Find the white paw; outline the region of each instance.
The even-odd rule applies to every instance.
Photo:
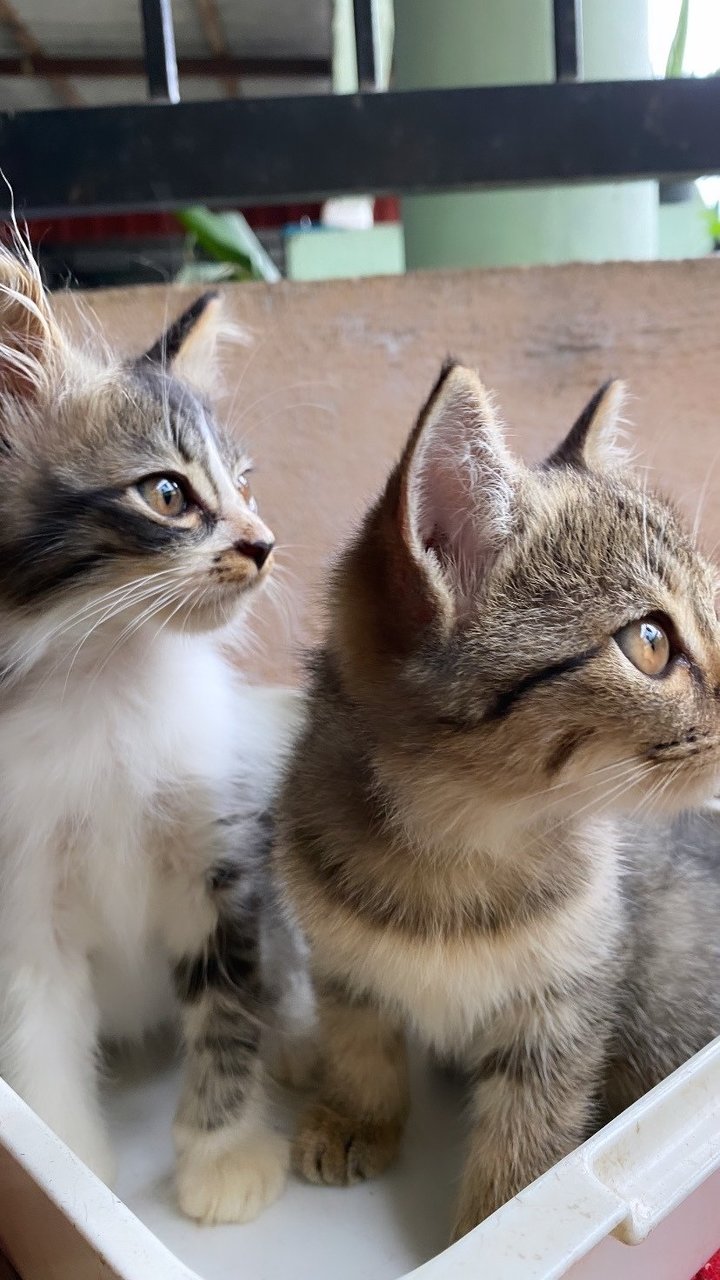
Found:
[[[251,1221],[279,1196],[285,1185],[289,1163],[289,1145],[286,1139],[270,1130],[261,1130],[237,1140],[229,1149],[211,1154],[200,1146],[191,1146],[179,1155],[177,1167],[177,1192],[180,1208],[188,1217],[203,1223],[235,1222],[240,1223]]]

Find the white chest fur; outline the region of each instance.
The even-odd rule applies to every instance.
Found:
[[[372,993],[424,1041],[442,1053],[457,1054],[470,1045],[483,1026],[509,1000],[518,995],[539,994],[561,974],[583,973],[588,955],[587,943],[597,912],[617,890],[617,869],[611,865],[601,870],[584,891],[563,908],[498,937],[475,931],[457,942],[414,940],[392,931],[376,931],[370,939],[367,930],[332,925],[333,973],[342,975],[350,990]]]
[[[29,959],[48,943],[48,927],[88,951],[103,949],[117,959],[135,960],[151,946],[156,905],[162,900],[166,868],[160,855],[160,834],[198,806],[223,807],[230,783],[244,782],[249,803],[261,805],[275,772],[283,733],[287,738],[292,720],[287,695],[242,689],[210,638],[163,636],[148,645],[147,641],[98,672],[90,654],[84,668],[38,680],[35,688],[0,711],[0,867],[4,891],[0,905],[0,951],[24,951]]]

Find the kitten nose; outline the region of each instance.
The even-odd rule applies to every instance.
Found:
[[[245,556],[253,561],[259,571],[262,569],[270,554],[274,546],[274,542],[270,541],[248,541],[242,540],[235,543],[235,548],[240,554]]]

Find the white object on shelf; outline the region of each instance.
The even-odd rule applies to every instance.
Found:
[[[399,1167],[380,1181],[351,1189],[323,1189],[291,1183],[285,1196],[257,1222],[243,1227],[199,1228],[179,1217],[172,1200],[170,1124],[177,1086],[176,1069],[165,1064],[149,1075],[118,1084],[108,1103],[120,1159],[119,1199],[105,1188],[1,1081],[0,1096],[0,1240],[24,1280],[311,1280],[393,1280],[413,1274],[413,1280],[631,1280],[687,1280],[720,1245],[720,1039],[451,1249],[442,1251],[459,1164],[460,1111],[455,1087],[418,1068],[413,1121]]]

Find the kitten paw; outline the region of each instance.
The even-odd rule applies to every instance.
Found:
[[[210,1154],[200,1146],[191,1146],[178,1156],[176,1181],[178,1202],[183,1214],[201,1223],[244,1223],[254,1219],[281,1194],[285,1184],[289,1162],[289,1143],[279,1135],[268,1129],[240,1139],[228,1149]]]
[[[312,1183],[333,1185],[351,1185],[379,1176],[397,1157],[403,1128],[399,1121],[381,1121],[346,1117],[319,1103],[310,1108],[302,1118],[293,1148],[293,1166],[296,1172]]]

